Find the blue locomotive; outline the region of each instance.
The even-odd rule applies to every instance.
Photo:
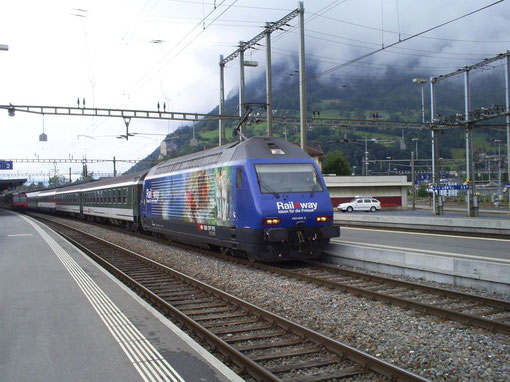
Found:
[[[246,140],[166,161],[152,168],[145,177],[142,193],[140,216],[143,229],[161,234],[173,240],[198,245],[217,247],[227,254],[245,253],[251,260],[275,261],[316,258],[322,254],[330,239],[340,235],[339,227],[333,225],[333,209],[324,181],[315,162],[298,146],[278,139],[265,137],[254,137]]]
[[[203,247],[215,247],[228,254],[246,254],[250,259],[270,262],[287,260],[316,258],[322,254],[330,239],[340,235],[339,227],[333,225],[333,209],[324,181],[316,164],[300,147],[279,139],[264,137],[253,138],[162,162],[150,170],[92,182],[27,193],[28,209],[70,215],[91,221],[106,222],[124,227],[163,235],[175,241]]]

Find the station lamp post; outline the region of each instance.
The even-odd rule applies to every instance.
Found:
[[[413,78],[413,83],[421,84],[421,90],[422,108],[422,123],[425,123],[425,116],[424,97],[424,84],[428,83],[427,82],[427,79],[423,78]]]
[[[388,160],[388,175],[390,174],[391,164],[391,156],[389,156],[385,158]]]
[[[415,159],[418,159],[418,144],[419,138],[412,138],[412,141],[416,142],[415,143],[415,147],[416,145],[415,150],[416,152]]]

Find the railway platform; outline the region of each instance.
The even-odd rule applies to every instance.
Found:
[[[169,321],[76,248],[46,227],[23,215],[0,209],[0,381],[6,381],[180,381],[242,381],[239,377]]]
[[[433,216],[423,211],[403,211],[388,210],[375,213],[335,213],[335,223],[343,227],[341,238],[333,240],[328,249],[328,261],[375,271],[426,279],[438,282],[506,294],[510,294],[510,258],[508,254],[508,247],[510,236],[510,222],[507,215],[503,214],[471,218],[464,217],[461,212],[450,212],[442,216]]]

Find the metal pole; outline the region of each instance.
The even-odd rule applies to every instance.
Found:
[[[435,141],[435,134],[433,126],[431,129],[431,146],[432,144],[431,150],[432,172],[432,181],[435,182],[435,147],[434,149]],[[431,76],[430,82],[430,86],[431,108],[431,122],[434,123],[435,117],[434,119],[435,99],[434,88],[435,82],[433,82],[433,78]],[[432,197],[432,211],[434,216],[436,213],[436,196],[435,194],[436,192],[433,188]]]
[[[501,142],[498,142],[498,203],[501,199],[501,189],[502,173],[501,168],[502,170],[501,152],[500,147],[501,149]]]
[[[368,176],[368,155],[367,144],[367,140],[365,136],[365,138],[365,169],[365,175]]]
[[[415,210],[416,208],[416,195],[415,176],[415,157],[414,152],[411,152],[411,170],[412,192],[412,209]]]
[[[71,167],[69,167],[69,182],[72,183],[72,178]]]
[[[299,32],[300,36],[299,57],[299,70],[300,92],[300,121],[301,143],[301,148],[306,151],[307,145],[307,123],[306,119],[307,115],[306,90],[305,56],[304,22],[304,9],[303,2],[299,0],[299,17],[300,23]]]
[[[422,106],[422,123],[425,123],[425,114],[424,97],[424,84],[422,81],[421,88]]]
[[[472,200],[471,217],[479,217],[479,204],[478,197],[476,194],[476,169],[474,160],[473,131],[472,125],[469,129],[470,141],[470,164],[472,179]]]
[[[438,186],[442,185],[441,184],[440,180],[439,161],[440,160],[439,153],[439,146],[438,137],[439,139],[437,132],[434,132],[433,142],[434,158],[435,158],[434,163],[434,183]],[[440,191],[438,189],[438,198],[437,196],[438,207],[436,211],[437,216],[438,215],[442,215],[444,210],[441,208],[442,204],[442,195],[440,195]]]
[[[245,86],[244,63],[244,52],[245,51],[241,50],[239,55],[240,63],[240,72],[239,105],[239,116],[242,117],[244,112],[245,102]],[[240,128],[240,132],[243,133],[245,132],[245,124],[244,122]],[[240,41],[241,48],[244,44],[244,42]]]
[[[117,176],[116,163],[116,159],[114,155],[113,160],[113,172],[115,178]]]
[[[510,113],[510,56],[507,55],[506,58],[505,83],[506,103],[506,111]],[[507,182],[510,183],[510,115],[506,115],[506,134],[507,156]],[[509,193],[509,210],[510,208],[510,191]]]
[[[220,55],[220,93],[219,112],[220,116],[225,113],[224,106],[225,108],[224,101],[225,103],[224,94],[224,70],[225,64],[222,63],[223,59],[223,55]],[[223,119],[220,117],[219,120],[219,146],[225,144],[225,128]]]
[[[267,125],[267,134],[270,138],[273,134],[272,119],[272,75],[271,52],[271,34],[269,31],[270,23],[266,23],[266,28],[268,28],[266,35],[266,103]]]
[[[466,150],[466,178],[467,182],[470,187],[467,191],[467,196],[466,200],[467,204],[467,216],[473,216],[471,205],[471,199],[474,194],[474,172],[472,168],[471,155],[470,151],[471,141],[471,127],[468,125],[466,128],[465,138]],[[469,92],[469,71],[465,71],[464,74],[465,116],[465,121],[469,120],[470,101]]]

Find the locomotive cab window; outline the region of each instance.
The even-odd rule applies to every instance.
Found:
[[[242,169],[240,168],[237,169],[236,184],[236,188],[239,189],[241,188],[242,184]]]
[[[323,192],[323,187],[313,164],[309,163],[287,163],[285,164],[255,164],[255,168],[258,182],[261,193],[276,193]]]

